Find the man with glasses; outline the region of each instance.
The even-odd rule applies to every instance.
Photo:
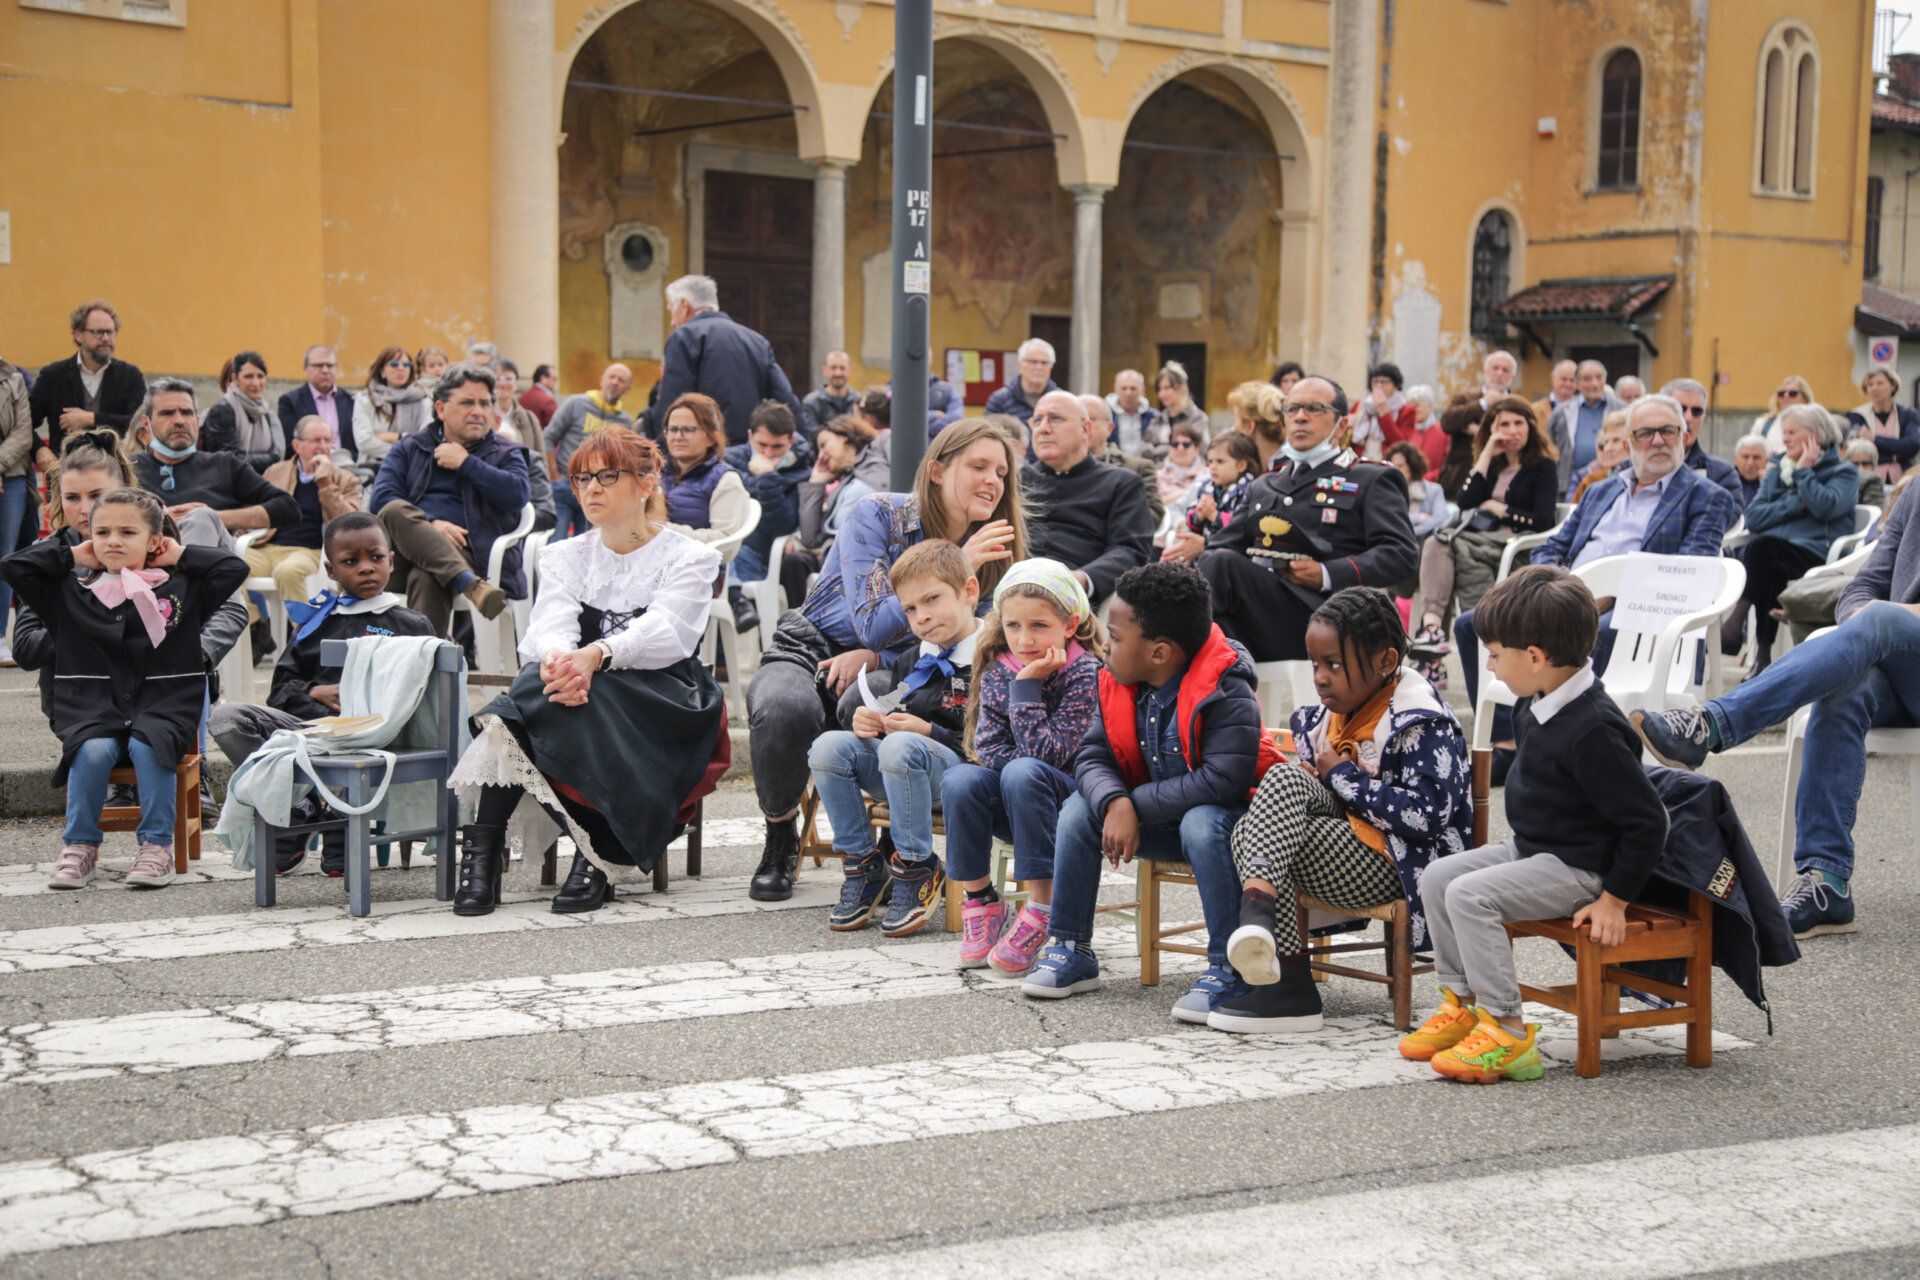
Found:
[[[145,379],[137,366],[114,360],[119,320],[111,304],[101,298],[77,306],[69,319],[75,355],[43,367],[33,383],[29,397],[31,421],[45,440],[36,446],[35,459],[43,472],[49,472],[57,461],[64,436],[102,426],[124,434],[146,395]]]
[[[301,510],[293,495],[275,486],[237,454],[222,450],[199,450],[200,421],[193,387],[181,378],[157,377],[133,417],[132,442],[142,450],[132,457],[135,476],[141,486],[157,495],[180,527],[183,543],[234,550],[233,532],[272,527],[289,528],[300,520]]]
[[[393,590],[406,592],[409,607],[427,618],[437,634],[446,635],[455,593],[465,595],[485,620],[497,618],[509,600],[526,597],[520,546],[507,550],[500,583],[490,583],[481,576],[496,540],[516,527],[530,499],[529,451],[496,432],[495,380],[491,371],[462,362],[448,367],[434,391],[434,422],[400,439],[388,454],[373,485],[369,504],[387,530],[394,554]]]
[[[1575,396],[1556,405],[1547,421],[1548,435],[1558,453],[1558,493],[1567,493],[1572,475],[1583,474],[1596,458],[1600,433],[1606,416],[1625,406],[1607,385],[1607,368],[1598,360],[1585,360],[1577,366]]]
[[[1358,585],[1387,587],[1415,573],[1419,549],[1413,533],[1406,482],[1398,468],[1365,462],[1338,443],[1336,433],[1349,408],[1344,392],[1332,380],[1311,374],[1292,384],[1282,413],[1287,437],[1270,470],[1253,482],[1234,521],[1212,534],[1197,564],[1212,588],[1215,618],[1227,636],[1244,644],[1256,662],[1306,659],[1304,634],[1311,615],[1334,591]]]
[[[1060,389],[1050,375],[1056,361],[1056,353],[1051,344],[1037,337],[1031,337],[1019,345],[1016,354],[1018,376],[992,393],[984,409],[987,415],[1006,414],[1026,421],[1035,412],[1042,397]]]
[[[1739,472],[1733,464],[1708,452],[1698,444],[1698,438],[1707,410],[1707,390],[1700,382],[1689,378],[1673,379],[1661,388],[1661,394],[1672,398],[1680,405],[1685,421],[1684,466],[1725,489],[1735,501],[1737,510],[1744,510],[1746,499]]]
[[[1122,572],[1146,562],[1154,529],[1142,480],[1130,471],[1102,463],[1091,456],[1085,409],[1073,392],[1053,390],[1039,397],[1030,420],[1030,451],[1037,461],[1021,467],[1022,494],[1031,508],[1043,513],[1028,523],[1031,556],[1056,559],[1072,570],[1096,603],[1109,595]]]
[[[277,403],[277,414],[289,444],[289,457],[296,424],[305,417],[316,416],[326,423],[331,433],[330,449],[334,451],[345,450],[357,463],[358,452],[352,428],[354,407],[352,395],[337,385],[338,359],[331,347],[317,345],[307,349],[303,357],[304,385],[280,396]]]
[[[1644,396],[1628,408],[1629,460],[1620,470],[1590,486],[1571,515],[1544,544],[1533,549],[1530,562],[1576,568],[1601,558],[1639,551],[1663,555],[1720,556],[1722,540],[1740,512],[1736,501],[1728,492],[1682,464],[1686,432],[1683,408],[1672,396],[1659,394]],[[1458,617],[1454,630],[1470,700],[1476,699],[1481,670],[1478,638],[1472,627],[1473,610]],[[1601,630],[1592,655],[1595,673],[1604,674],[1615,636],[1610,624],[1611,599],[1601,599]],[[1496,728],[1496,743],[1507,736]]]

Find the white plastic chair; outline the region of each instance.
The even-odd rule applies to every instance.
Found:
[[[530,533],[523,542],[523,569],[528,586],[525,599],[509,601],[509,609],[513,615],[517,634],[525,634],[529,627],[532,606],[538,591],[538,566],[539,558],[552,535],[552,529]]]
[[[1704,681],[1695,681],[1691,643],[1703,634],[1717,644],[1717,623],[1738,603],[1745,584],[1745,566],[1731,558],[1713,558],[1721,575],[1710,607],[1672,620],[1660,634],[1618,631],[1602,684],[1624,712],[1637,707],[1652,711],[1704,700]],[[1470,749],[1476,753],[1491,750],[1494,708],[1514,705],[1518,698],[1489,671],[1482,671]],[[1630,557],[1617,556],[1601,558],[1573,571],[1596,597],[1619,596]]]
[[[770,637],[779,617],[799,602],[788,602],[780,577],[780,565],[794,535],[783,535],[773,540],[767,552],[767,573],[763,579],[740,583],[743,593],[753,604],[759,619],[759,637],[763,648],[765,638]]]
[[[512,675],[518,672],[516,614],[513,608],[504,609],[490,624],[478,611],[464,593],[455,593],[450,615],[466,612],[473,614],[475,653],[474,673]],[[516,527],[496,540],[491,549],[485,581],[496,586],[501,585],[505,557],[509,549],[523,542],[531,532],[537,513],[530,503],[524,507]]]
[[[1797,710],[1788,721],[1786,774],[1783,790],[1778,861],[1775,874],[1776,888],[1784,888],[1793,877],[1797,830],[1794,810],[1804,759],[1804,746],[1811,706]],[[1909,798],[1916,841],[1920,841],[1920,728],[1873,728],[1865,734],[1865,748],[1869,754],[1907,756],[1909,761]],[[1805,643],[1812,644],[1836,628],[1828,627],[1814,632]]]
[[[710,603],[708,625],[700,647],[700,660],[711,669],[715,666],[723,645],[728,658],[725,685],[730,716],[745,717],[744,695],[749,665],[757,669],[760,652],[758,630],[747,634],[753,637],[750,647],[736,627],[730,602],[724,590]],[[759,501],[749,498],[746,521],[740,529],[725,539],[708,544],[721,555],[723,566],[730,561],[761,520],[762,507]],[[752,664],[748,663],[745,651],[749,646],[753,652]]]
[[[1552,529],[1541,533],[1519,535],[1508,541],[1503,551],[1496,581],[1504,580],[1511,572],[1518,554],[1522,551],[1528,551],[1545,543],[1561,530],[1564,524],[1564,520]]]
[[[258,595],[262,597],[261,611],[271,630],[276,654],[284,649],[288,623],[284,605],[274,578],[269,576],[247,578],[241,589],[245,596]],[[247,531],[234,537],[236,553],[243,555],[272,531],[264,528]],[[247,654],[251,657],[250,646]]]
[[[1856,505],[1854,516],[1854,532],[1836,539],[1831,544],[1826,562],[1831,565],[1843,559],[1865,544],[1871,531],[1877,526],[1882,514],[1881,507],[1868,504]]]
[[[1305,660],[1281,660],[1254,664],[1257,686],[1256,693],[1263,721],[1268,729],[1283,729],[1289,726],[1291,712],[1298,707],[1315,703],[1319,699],[1312,682],[1312,662]]]

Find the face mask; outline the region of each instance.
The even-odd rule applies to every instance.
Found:
[[[1315,466],[1333,456],[1338,450],[1331,436],[1309,451],[1301,452],[1289,443],[1282,446],[1281,453],[1294,462],[1304,464],[1309,467]]]
[[[177,451],[169,447],[155,437],[149,441],[153,452],[171,462],[179,462],[193,455],[197,450],[197,445],[189,445],[185,449]]]

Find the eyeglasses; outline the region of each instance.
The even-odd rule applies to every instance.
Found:
[[[1189,439],[1175,439],[1170,442],[1169,449],[1191,449],[1197,447],[1197,442]]]
[[[1802,397],[1802,393],[1798,388],[1792,387],[1787,387],[1779,389],[1775,394],[1778,398],[1787,399],[1792,398],[1796,399]]]
[[[1670,441],[1677,440],[1681,434],[1681,428],[1676,425],[1661,426],[1637,429],[1632,432],[1632,438],[1636,443],[1645,444],[1657,441]]]
[[[610,468],[595,472],[571,474],[568,478],[569,486],[576,491],[584,490],[591,483],[596,483],[603,489],[609,489],[618,483],[620,475],[629,474],[638,477],[639,473],[631,470]]]
[[[388,360],[386,367],[391,368],[412,368],[412,362],[408,359],[403,357]]]
[[[1333,407],[1322,402],[1312,401],[1301,401],[1299,402],[1287,402],[1283,408],[1283,416],[1289,416],[1299,413],[1315,416],[1335,413]]]
[[[111,338],[117,333],[116,329],[110,328],[106,329],[84,329],[80,331],[86,336],[98,339]]]
[[[1699,418],[1704,416],[1705,410],[1704,406],[1683,406],[1683,410],[1688,417]]]
[[[664,434],[668,436],[683,437],[691,437],[701,434],[702,428],[697,426],[681,425],[669,425],[664,428]]]
[[[175,478],[172,465],[161,463],[158,468],[161,474],[161,489],[170,492],[175,489]]]

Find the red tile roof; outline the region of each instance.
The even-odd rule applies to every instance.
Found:
[[[1889,125],[1899,128],[1920,131],[1920,104],[1910,103],[1905,100],[1884,95],[1875,95],[1872,101],[1872,119],[1875,124]]]
[[[1856,310],[1855,327],[1864,333],[1878,336],[1887,335],[1906,336],[1920,331],[1920,301],[1869,283],[1863,283],[1861,301]]]
[[[1666,293],[1673,283],[1673,276],[1589,278],[1544,281],[1512,295],[1490,310],[1499,318],[1515,321],[1538,320],[1623,319],[1640,313]]]

